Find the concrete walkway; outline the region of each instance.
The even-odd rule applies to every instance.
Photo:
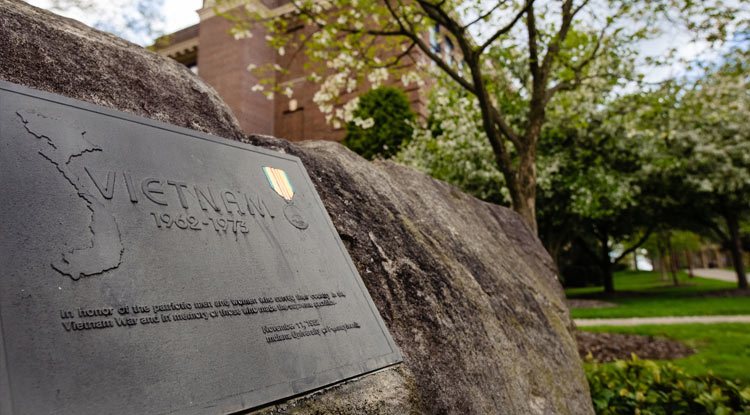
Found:
[[[694,316],[672,317],[646,317],[624,318],[581,319],[574,319],[575,324],[579,327],[592,326],[624,326],[647,325],[679,324],[694,323],[750,323],[750,315],[731,315],[727,316]]]
[[[652,317],[616,318],[580,319],[574,319],[575,324],[580,327],[591,326],[624,326],[647,325],[679,324],[694,323],[750,323],[750,315],[731,315],[729,316],[712,316]],[[733,271],[715,268],[699,268],[693,270],[695,275],[701,277],[736,283],[737,279],[736,273]]]
[[[732,269],[732,271],[716,268],[698,268],[693,270],[694,275],[701,277],[715,279],[730,282],[737,282],[737,274]]]

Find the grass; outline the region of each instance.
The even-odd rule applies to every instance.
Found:
[[[684,270],[677,273],[678,281],[681,285],[676,287],[672,285],[671,274],[667,281],[662,280],[659,272],[651,271],[622,271],[614,273],[614,283],[615,291],[634,291],[646,294],[658,294],[662,296],[678,297],[688,295],[694,295],[711,291],[737,288],[737,283],[699,277],[690,278]],[[603,287],[599,286],[592,287],[572,288],[564,290],[569,298],[590,297],[594,294],[604,294]]]
[[[615,272],[614,280],[615,290],[621,293],[611,298],[605,298],[602,287],[571,288],[566,290],[566,295],[570,298],[598,298],[618,304],[620,306],[605,308],[571,309],[572,318],[610,318],[713,315],[737,315],[750,314],[750,297],[696,297],[696,295],[708,295],[713,291],[734,289],[738,286],[734,283],[698,277],[690,279],[685,272],[678,273],[679,286],[674,287],[670,281],[662,281],[659,272],[633,271]]]
[[[750,315],[750,297],[706,298],[668,298],[650,297],[648,298],[632,298],[611,300],[619,305],[618,307],[577,309],[571,309],[572,318],[617,318],[640,317],[687,316],[728,315]]]
[[[744,385],[750,385],[750,324],[734,323],[720,323],[716,324],[695,324],[651,325],[620,327],[608,326],[586,327],[586,331],[647,335],[651,336],[672,338],[683,342],[692,348],[698,350],[696,354],[680,359],[671,362],[680,367],[689,373],[698,375],[705,374],[711,371],[715,374],[728,380],[739,381]]]

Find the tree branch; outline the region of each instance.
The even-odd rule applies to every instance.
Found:
[[[473,47],[470,40],[466,39],[464,28],[451,18],[445,10],[440,9],[438,5],[432,4],[425,0],[417,0],[429,18],[433,19],[448,30],[457,41],[472,74],[473,82],[471,89],[466,88],[477,97],[480,102],[487,110],[487,121],[492,131],[488,131],[488,137],[495,153],[498,164],[507,166],[508,174],[512,174],[512,161],[503,142],[496,137],[497,132],[506,137],[518,148],[521,143],[520,138],[505,121],[489,100],[482,78],[479,57],[482,51]],[[431,50],[425,50],[428,56],[432,55]],[[528,0],[527,9],[534,1]]]
[[[521,145],[521,141],[519,135],[513,130],[511,126],[506,123],[497,110],[494,106],[490,106],[492,114],[493,121],[505,137],[506,136],[518,149]]]
[[[615,264],[617,263],[629,254],[633,252],[645,242],[650,236],[653,232],[656,227],[657,226],[653,224],[649,226],[644,234],[634,245],[627,249],[622,252],[612,263]]]
[[[338,30],[346,33],[355,34],[365,34],[375,36],[391,37],[400,36],[408,36],[408,34],[400,30],[394,31],[371,30],[369,29],[358,29],[347,27],[337,27],[336,25],[332,25]]]
[[[550,70],[552,63],[554,62],[558,55],[570,29],[572,21],[575,16],[590,0],[585,0],[576,8],[572,10],[573,0],[565,0],[562,7],[562,17],[560,29],[559,29],[555,39],[550,44],[542,64],[542,75],[546,77]]]
[[[462,27],[441,7],[443,2],[435,4],[425,0],[417,0],[417,2],[427,14],[431,18],[441,25],[447,28],[452,32],[454,31],[458,32]]]
[[[617,77],[617,75],[609,73],[601,73],[583,77],[577,74],[575,79],[571,81],[571,80],[562,81],[550,88],[546,91],[545,104],[558,92],[563,91],[569,91],[574,89],[583,84],[583,81],[587,80],[600,78],[605,79],[609,77]]]
[[[405,36],[412,40],[421,50],[447,74],[464,88],[470,92],[476,94],[475,86],[461,76],[444,60],[432,51],[430,47],[422,40],[419,33],[415,30],[413,25],[408,20],[404,23],[393,7],[392,0],[383,0],[389,12],[396,21],[402,31],[405,32]],[[410,30],[406,30],[408,25]]]
[[[586,6],[589,2],[589,0],[585,0],[575,9],[574,9],[571,15],[571,19],[575,17],[582,8]]]
[[[527,0],[525,5],[516,15],[513,20],[503,27],[498,30],[489,38],[481,45],[478,47],[477,52],[480,53],[485,49],[498,38],[503,35],[509,32],[516,24],[524,14],[530,10],[534,0]]]
[[[597,263],[599,259],[599,254],[592,249],[589,245],[582,237],[578,236],[574,239],[579,242],[580,246],[593,258],[597,259]]]
[[[710,229],[725,243],[730,241],[731,239],[728,234],[724,232],[718,224],[712,220],[710,220],[707,224]]]
[[[463,26],[462,28],[465,29],[488,17],[504,3],[506,2],[502,1],[498,1],[498,3],[491,9],[487,12],[483,14],[482,14],[471,22]]]
[[[538,78],[539,72],[538,47],[537,42],[537,33],[534,10],[533,11],[533,5],[529,7],[527,15],[527,32],[528,36],[529,58],[530,71],[533,79]]]
[[[377,68],[388,68],[398,66],[402,58],[409,56],[411,52],[416,45],[417,44],[412,41],[408,47],[401,53],[396,56],[392,61],[384,64],[379,65],[375,63],[369,64],[371,66]]]

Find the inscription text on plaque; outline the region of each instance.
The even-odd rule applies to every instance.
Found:
[[[299,158],[202,134],[3,82],[0,86],[0,330],[0,414],[180,414],[229,413],[255,407],[397,363],[401,357],[334,228]]]

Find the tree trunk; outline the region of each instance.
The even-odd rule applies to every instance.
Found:
[[[545,115],[543,103],[535,96],[530,104],[529,121],[525,134],[519,136],[508,127],[503,128],[503,123],[498,117],[485,86],[480,63],[478,57],[466,61],[471,73],[472,80],[477,90],[474,93],[478,100],[482,116],[483,127],[487,135],[494,154],[497,167],[503,175],[512,200],[513,208],[530,227],[536,236],[538,230],[535,212],[536,184],[536,149]],[[506,144],[506,139],[510,140],[513,144],[517,153],[518,164],[516,169]]]
[[[657,251],[658,249],[659,265],[659,269],[662,281],[667,281],[668,277],[667,276],[667,262],[664,250],[662,246],[658,245]]]
[[[547,249],[554,262],[555,270],[559,277],[562,277],[560,272],[559,265],[559,261],[560,251],[564,242],[564,238],[560,237],[553,237],[547,237]]]
[[[537,223],[535,213],[535,203],[534,196],[528,196],[525,192],[521,192],[518,202],[514,201],[513,205],[513,209],[519,214],[524,221],[532,230],[536,236],[537,230]]]
[[[536,235],[538,229],[535,212],[536,184],[536,153],[534,149],[529,148],[519,153],[518,176],[516,191],[511,193],[514,209],[532,229]],[[535,148],[538,137],[538,131],[535,136],[527,137],[525,139]],[[536,130],[532,130],[529,134],[534,134]]]
[[[730,243],[730,249],[732,257],[732,261],[738,278],[738,288],[743,289],[748,289],[748,283],[743,261],[741,241],[740,236],[738,219],[733,215],[726,215],[725,218],[729,229]]]
[[[612,262],[611,261],[609,255],[608,238],[604,238],[599,242],[601,243],[600,254],[600,265],[602,272],[604,281],[604,289],[605,293],[609,294],[613,294],[615,291],[613,280]]]
[[[671,236],[668,240],[667,245],[668,253],[670,261],[670,269],[674,286],[678,286],[679,284],[677,277],[677,259],[673,250],[671,240]]]
[[[692,257],[689,250],[685,250],[684,252],[688,267],[689,273],[689,278],[694,278],[693,268],[692,261]]]
[[[633,254],[633,259],[634,269],[635,271],[639,271],[637,259],[637,252],[634,251]]]

